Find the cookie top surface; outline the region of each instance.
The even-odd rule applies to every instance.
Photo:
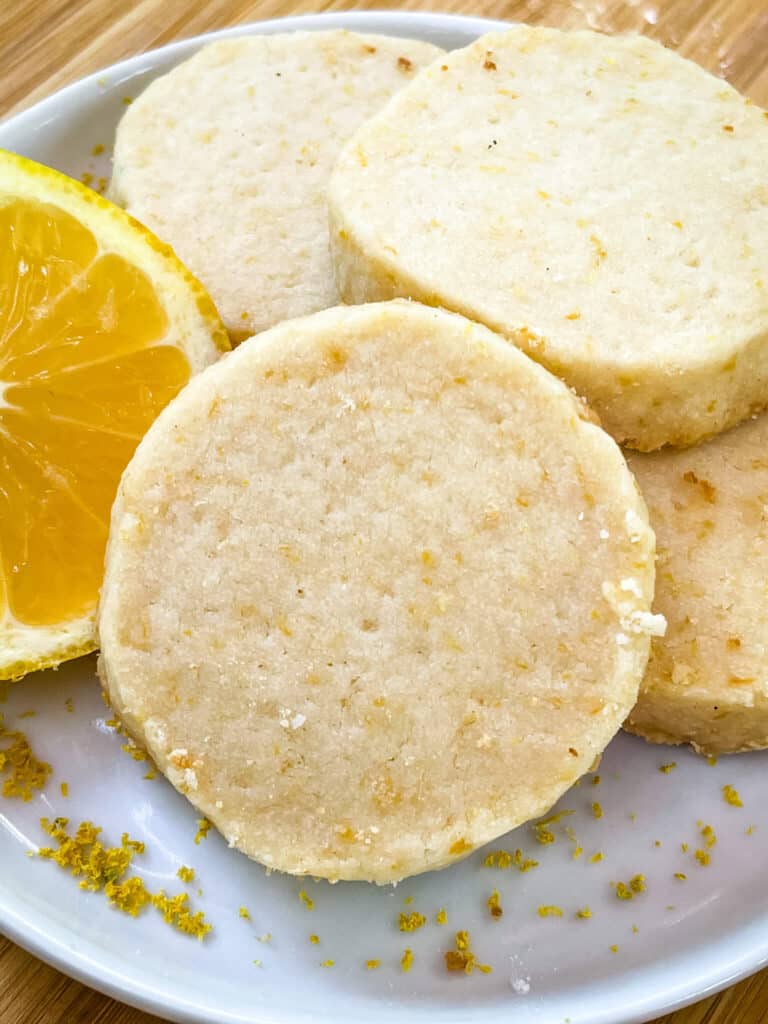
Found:
[[[547,809],[606,746],[635,700],[648,653],[654,542],[635,483],[614,441],[584,417],[584,407],[561,383],[502,339],[454,314],[402,301],[331,310],[284,324],[245,343],[188,387],[151,428],[125,475],[114,509],[100,614],[101,675],[112,704],[168,777],[238,848],[269,866],[300,874],[386,882],[446,864]]]
[[[768,374],[768,283],[764,256],[768,225],[768,115],[699,67],[646,38],[517,26],[491,34],[437,61],[359,130],[342,152],[329,191],[333,220],[332,238],[341,293],[346,302],[404,296],[455,309],[505,334],[585,395],[616,439],[647,451],[666,443],[689,444],[734,424],[764,404]]]
[[[237,341],[284,319],[332,306],[338,301],[328,250],[326,183],[338,152],[357,127],[442,51],[422,41],[338,31],[254,35],[214,42],[150,85],[128,108],[117,129],[110,197],[165,239],[208,288],[231,335]]]

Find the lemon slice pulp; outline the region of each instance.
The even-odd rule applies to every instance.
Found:
[[[206,293],[166,246],[119,209],[66,176],[0,150],[0,679],[18,676],[94,649],[94,620],[111,507],[122,470],[153,419],[195,372],[216,359],[228,346],[226,334]]]

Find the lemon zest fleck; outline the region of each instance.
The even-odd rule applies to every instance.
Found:
[[[398,924],[400,932],[413,932],[424,926],[427,920],[426,916],[416,911],[409,913],[410,914],[399,913]]]
[[[489,973],[493,970],[490,965],[480,963],[471,948],[470,934],[465,930],[459,930],[455,936],[455,949],[447,951],[443,954],[447,971],[455,972],[462,971],[469,976],[476,969],[482,973]]]
[[[212,925],[205,921],[203,911],[192,913],[189,908],[189,898],[186,892],[169,897],[161,890],[151,897],[152,905],[161,912],[165,921],[183,933],[191,935],[201,940],[212,930]]]
[[[43,789],[52,771],[51,765],[38,759],[35,755],[25,734],[19,731],[6,729],[2,713],[0,713],[0,741],[7,740],[9,744],[0,750],[0,774],[6,772],[11,773],[3,780],[2,795],[7,798],[16,798],[26,802],[32,799],[33,791]]]
[[[645,876],[641,874],[637,874],[630,879],[628,883],[620,882],[614,884],[616,895],[620,900],[632,900],[634,896],[647,890],[647,886]]]
[[[127,743],[122,745],[121,748],[124,752],[128,753],[135,761],[146,761],[148,758],[147,752],[133,743],[131,740]]]
[[[727,804],[737,807],[742,807],[744,806],[737,790],[732,785],[728,784],[722,787],[723,798]]]
[[[539,862],[529,858],[525,858],[521,850],[517,848],[512,854],[511,852],[502,849],[488,853],[482,862],[482,866],[501,869],[505,869],[515,866],[519,872],[526,872],[538,866]],[[547,841],[554,841],[554,834],[551,840]]]
[[[211,823],[207,818],[197,819],[198,830],[194,838],[194,842],[197,846],[202,840],[206,838],[211,827]]]
[[[714,831],[710,825],[704,825],[701,829],[701,836],[704,838],[706,847],[711,849],[717,842],[717,837]]]
[[[489,897],[488,896],[487,904],[490,914],[494,919],[500,919],[503,915],[503,909],[500,902],[500,895],[498,890],[494,889]]]
[[[461,837],[451,845],[449,849],[449,854],[457,856],[471,851],[474,847],[469,843],[468,843],[464,837]]]
[[[99,838],[103,830],[89,821],[82,821],[72,836],[68,831],[68,818],[58,817],[52,821],[42,817],[40,824],[44,831],[58,843],[57,847],[40,847],[36,856],[51,860],[80,880],[80,887],[92,892],[103,891],[111,905],[134,918],[150,904],[162,913],[165,921],[180,931],[202,940],[212,929],[212,925],[206,922],[202,911],[190,912],[188,895],[184,893],[169,897],[162,891],[153,895],[138,876],[125,877],[134,857],[144,853],[144,843],[130,838],[128,833],[123,833],[119,847],[106,848]]]
[[[541,917],[563,917],[563,912],[560,907],[553,905],[543,905],[538,907],[538,915]]]

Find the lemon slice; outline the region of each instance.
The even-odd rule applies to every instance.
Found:
[[[0,679],[13,678],[88,652],[96,647],[94,623],[111,507],[121,473],[151,421],[192,376],[230,347],[211,299],[168,247],[117,207],[62,174],[18,156],[0,150]]]

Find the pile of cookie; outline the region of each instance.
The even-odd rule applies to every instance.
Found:
[[[273,868],[328,877],[389,881],[446,864],[546,809],[594,762],[621,724],[649,739],[720,753],[768,746],[767,658],[762,626],[768,575],[768,386],[768,116],[722,81],[648,39],[514,26],[448,54],[419,41],[332,32],[241,37],[215,43],[153,84],[126,112],[117,133],[111,196],[169,243],[207,286],[238,349],[194,379],[151,428],[128,468],[115,504],[100,615],[101,674],[110,701],[171,781],[240,849]]]

